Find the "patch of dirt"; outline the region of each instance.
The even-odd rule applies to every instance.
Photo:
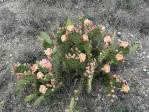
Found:
[[[40,45],[37,40],[36,36],[39,32],[43,30],[53,34],[59,26],[63,25],[67,17],[70,17],[77,21],[77,16],[84,12],[85,15],[96,23],[100,23],[104,24],[113,31],[116,30],[120,31],[123,35],[122,38],[126,39],[130,42],[138,42],[140,45],[140,49],[137,55],[131,56],[133,55],[128,56],[129,62],[119,68],[119,72],[117,74],[121,75],[127,81],[131,88],[130,94],[120,96],[120,99],[113,104],[108,101],[104,92],[104,88],[97,83],[91,95],[83,94],[81,96],[78,104],[75,109],[81,112],[116,112],[120,111],[137,112],[148,112],[149,108],[149,41],[149,4],[148,0],[141,1],[139,0],[83,0],[27,0],[4,0],[0,2],[0,102],[2,99],[5,103],[5,108],[1,111],[6,112],[60,112],[64,111],[66,106],[70,100],[71,96],[67,89],[65,92],[59,93],[55,96],[57,98],[46,99],[48,100],[38,107],[33,107],[32,105],[26,104],[15,95],[15,78],[11,75],[10,70],[12,64],[18,61],[23,63],[26,62],[33,62],[41,57],[37,55],[42,49]],[[70,93],[73,90],[69,89]]]

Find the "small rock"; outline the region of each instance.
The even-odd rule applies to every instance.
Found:
[[[142,59],[145,59],[144,55],[143,57],[142,55]]]
[[[117,32],[117,35],[120,36],[123,34],[121,32]]]
[[[10,57],[12,57],[12,54],[10,54]]]
[[[133,34],[129,34],[131,35],[129,36],[133,38],[135,36]]]
[[[144,67],[143,72],[147,72],[147,68],[146,70]]]

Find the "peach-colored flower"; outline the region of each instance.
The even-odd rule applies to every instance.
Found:
[[[128,92],[130,89],[128,85],[127,84],[123,84],[122,87],[121,91],[127,93],[128,93]]]
[[[31,68],[31,69],[33,73],[37,71],[38,69],[38,65],[37,64],[33,64]]]
[[[91,28],[91,30],[93,30],[97,28],[96,24],[95,26],[94,24]]]
[[[46,59],[43,59],[39,62],[41,66],[46,68],[50,70],[52,69],[52,65],[50,61]]]
[[[75,27],[73,25],[69,25],[68,27],[67,25],[67,30],[71,32],[74,31]]]
[[[48,88],[44,85],[40,85],[39,90],[40,93],[45,94]]]
[[[42,72],[38,72],[37,75],[37,79],[43,79],[44,75]]]
[[[62,43],[63,42],[67,41],[67,36],[66,35],[62,35],[61,38]]]
[[[82,38],[83,36],[83,41],[86,42],[90,41],[89,40],[88,35],[87,34],[83,34]]]
[[[102,25],[99,26],[101,32],[104,32],[106,29],[106,27]]]
[[[117,53],[119,54],[116,54],[115,58],[117,61],[121,61],[125,59],[124,58],[123,54]]]
[[[108,45],[113,42],[112,41],[112,40],[110,36],[105,36],[104,38],[104,42],[107,46]]]
[[[109,73],[110,71],[110,65],[109,64],[105,64],[101,70],[105,72],[105,73]]]
[[[85,19],[84,22],[85,25],[87,25],[91,26],[93,23],[91,20],[87,19]]]
[[[84,62],[86,59],[86,55],[84,53],[80,53],[79,56],[80,62]]]
[[[120,41],[120,46],[124,48],[127,48],[129,44],[127,41]]]
[[[45,50],[44,51],[47,56],[51,56],[53,50],[50,48],[48,48]]]

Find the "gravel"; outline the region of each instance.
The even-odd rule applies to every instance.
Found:
[[[119,99],[114,103],[110,103],[107,98],[103,87],[97,82],[94,90],[91,95],[82,94],[76,107],[76,112],[132,112],[148,112],[149,108],[149,41],[149,0],[116,0],[118,1],[112,0],[0,0],[0,102],[4,100],[4,109],[0,109],[0,111],[5,112],[63,112],[67,105],[70,100],[71,96],[69,92],[64,93],[60,93],[56,96],[56,100],[48,99],[48,102],[43,102],[43,104],[37,107],[24,103],[20,98],[15,96],[15,78],[11,74],[11,67],[13,63],[19,62],[24,63],[26,62],[31,63],[35,62],[36,59],[40,59],[38,53],[42,50],[41,46],[37,40],[36,35],[41,31],[45,31],[52,35],[58,28],[58,27],[64,25],[64,21],[69,17],[74,19],[73,20],[77,22],[77,16],[83,12],[87,17],[93,21],[98,24],[100,23],[105,25],[111,31],[118,30],[118,35],[122,38],[127,40],[130,42],[138,42],[140,47],[138,52],[134,55],[128,55],[129,64],[128,62],[124,65],[119,67],[117,74],[123,77],[128,83],[131,89],[129,93],[125,95],[121,95]]]

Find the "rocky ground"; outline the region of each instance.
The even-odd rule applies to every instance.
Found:
[[[63,112],[66,106],[70,100],[71,95],[67,92],[63,93],[59,93],[55,98],[48,99],[48,101],[37,107],[35,107],[25,103],[17,97],[15,95],[15,78],[11,75],[10,70],[12,64],[18,61],[22,63],[27,62],[31,63],[40,58],[38,52],[42,49],[40,45],[37,40],[36,35],[41,31],[46,31],[51,34],[56,31],[59,26],[63,25],[67,17],[70,17],[77,21],[77,16],[84,12],[85,15],[96,23],[100,23],[105,24],[107,28],[121,32],[122,38],[126,39],[130,42],[136,42],[140,44],[140,49],[136,55],[129,55],[128,58],[129,62],[119,68],[118,74],[128,81],[131,89],[129,94],[120,96],[119,100],[112,104],[108,102],[104,93],[102,86],[98,85],[98,87],[93,91],[91,95],[87,95],[85,94],[80,97],[78,105],[76,107],[76,112],[149,112],[149,1],[147,0],[0,0],[0,112]]]

